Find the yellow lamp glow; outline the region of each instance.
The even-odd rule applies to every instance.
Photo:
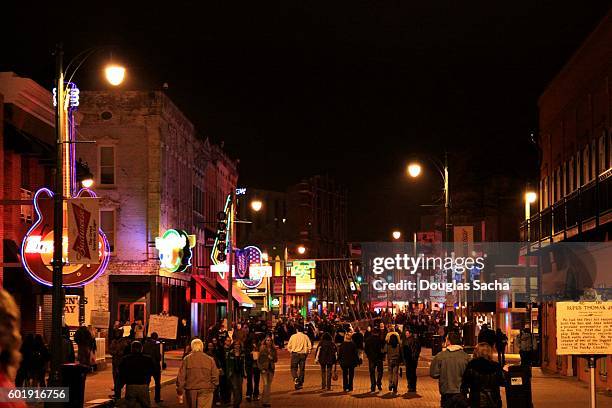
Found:
[[[532,191],[530,191],[525,193],[525,198],[526,202],[531,204],[535,202],[537,200],[537,196],[536,192]]]
[[[116,86],[120,85],[123,81],[125,77],[125,72],[126,72],[125,68],[117,65],[110,65],[105,68],[105,75],[107,80],[111,85]]]
[[[90,188],[93,186],[94,182],[95,181],[91,178],[87,178],[81,181],[82,187],[86,188]]]
[[[401,238],[401,232],[396,230],[397,231],[393,231],[392,234],[393,239],[398,240]]]
[[[421,173],[421,165],[417,163],[412,163],[410,164],[409,164],[407,169],[410,176],[414,178],[418,177]]]
[[[306,252],[306,248],[302,245],[301,245],[297,247],[297,252],[301,255],[302,255]]]
[[[262,201],[258,200],[255,200],[251,202],[251,208],[255,211],[257,212],[260,211],[263,205]]]

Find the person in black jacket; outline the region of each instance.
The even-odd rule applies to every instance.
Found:
[[[465,395],[469,395],[470,408],[502,408],[502,402],[499,388],[505,384],[502,368],[499,363],[492,361],[492,347],[486,343],[479,343],[476,347],[474,353],[474,358],[468,363],[462,379],[461,388],[461,392]]]
[[[330,333],[324,333],[320,342],[316,350],[315,361],[319,363],[321,368],[321,372],[322,390],[331,390],[332,368],[336,362],[337,348],[333,342]]]
[[[479,332],[478,339],[478,343],[485,343],[490,344],[488,345],[492,347],[495,345],[496,341],[496,336],[495,332],[488,327],[488,323],[487,325],[486,323],[481,326],[480,334]]]
[[[375,329],[370,336],[366,339],[364,350],[368,359],[371,388],[371,392],[374,393],[377,386],[379,391],[382,390],[383,364],[384,356],[382,351],[384,346],[384,341],[381,339],[379,330]]]
[[[149,339],[145,340],[143,347],[143,354],[151,357],[154,363],[154,368],[153,377],[155,384],[155,391],[154,396],[155,402],[161,402],[161,362],[162,358],[160,350],[160,343],[158,340],[158,335],[156,332],[152,332]]]
[[[142,355],[142,344],[138,341],[131,342],[131,353],[123,357],[119,369],[119,395],[124,384],[126,387],[125,398],[128,403],[132,402],[141,406],[150,407],[150,399],[149,386],[150,380],[155,370],[153,359],[147,355]]]
[[[352,335],[352,340],[355,344],[358,350],[363,350],[364,346],[364,337],[359,328],[360,327],[357,327]]]
[[[408,392],[416,392],[417,382],[417,376],[416,372],[421,349],[421,346],[418,338],[410,329],[406,329],[402,341],[402,347],[404,362],[406,366],[406,376],[408,388]]]
[[[353,383],[355,367],[360,364],[359,354],[356,346],[352,339],[352,333],[348,332],[345,335],[344,341],[341,345],[338,352],[338,359],[342,370],[343,378],[343,390],[347,392],[353,391]]]

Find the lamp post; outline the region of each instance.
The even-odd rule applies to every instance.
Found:
[[[525,220],[527,228],[526,235],[526,254],[525,258],[526,274],[525,273],[527,298],[526,306],[528,318],[528,326],[531,331],[532,325],[532,318],[531,285],[530,256],[530,216],[531,206],[537,199],[537,194],[529,189],[527,185],[527,190],[524,196],[525,206]]]
[[[56,93],[55,114],[56,164],[54,171],[55,181],[53,227],[52,287],[52,306],[51,345],[52,349],[49,384],[58,386],[61,382],[61,366],[63,362],[62,331],[62,322],[65,297],[63,286],[63,268],[64,264],[63,255],[64,206],[66,197],[63,196],[64,186],[67,176],[64,172],[65,149],[69,148],[65,136],[67,131],[66,122],[70,100],[69,89],[65,87],[65,79],[68,74],[64,72],[63,59],[63,47],[61,43],[56,46],[55,53],[56,62],[55,83]],[[78,55],[68,64],[69,68],[77,58],[82,58],[68,79],[70,81],[78,69],[98,48],[92,48]],[[124,70],[120,78],[116,69],[113,76],[107,72],[107,78],[112,85],[119,85],[122,81],[125,74],[124,68],[116,66],[115,68]]]

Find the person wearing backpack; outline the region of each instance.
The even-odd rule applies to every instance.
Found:
[[[338,359],[343,375],[343,390],[347,392],[353,391],[354,368],[361,363],[357,347],[352,340],[352,332],[347,332],[344,338],[344,341],[338,351]]]
[[[533,345],[533,337],[529,328],[527,326],[521,333],[518,337],[519,347],[519,352],[521,360],[521,365],[526,366],[531,366],[531,355],[534,348]]]
[[[321,390],[331,390],[332,368],[336,362],[337,350],[337,346],[333,343],[331,335],[328,333],[324,333],[320,342],[316,350],[315,359],[315,363],[319,364],[321,368]]]
[[[399,335],[393,331],[387,338],[388,339],[384,348],[384,353],[386,354],[389,374],[389,390],[396,394],[398,390],[398,382],[400,366],[403,360],[403,354],[399,339]]]
[[[470,408],[502,408],[502,401],[500,391],[500,387],[505,385],[503,372],[500,364],[492,360],[492,347],[487,343],[482,342],[477,345],[474,351],[474,358],[468,363],[462,378],[461,387],[462,394],[469,395],[469,404]]]

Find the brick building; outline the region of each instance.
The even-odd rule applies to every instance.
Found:
[[[227,194],[235,188],[237,177],[236,162],[228,158],[221,148],[198,134],[193,125],[165,94],[159,91],[85,91],[81,93],[80,117],[78,131],[78,140],[95,140],[96,144],[78,144],[77,156],[88,164],[95,176],[95,190],[101,198],[101,226],[110,240],[112,255],[107,273],[86,289],[90,310],[110,310],[111,320],[147,320],[150,315],[165,312],[189,320],[193,334],[200,334],[205,322],[212,323],[225,309],[223,290],[210,272],[209,250],[206,246],[206,221],[214,220],[217,212],[222,210]],[[197,236],[190,267],[183,272],[167,272],[160,269],[159,254],[155,246],[155,239],[170,229],[182,230]]]
[[[20,262],[20,249],[24,236],[35,220],[32,202],[33,195],[40,187],[52,186],[51,167],[54,163],[55,154],[54,113],[51,101],[51,93],[32,80],[20,77],[11,72],[1,72],[0,77],[0,191],[0,237],[2,244],[0,248],[0,277],[2,286],[14,296],[21,309],[23,332],[50,335],[50,290],[32,280]]]
[[[542,150],[539,186],[539,210],[522,226],[521,235],[523,240],[528,240],[537,251],[558,242],[609,242],[612,223],[612,167],[611,163],[612,103],[612,11],[601,22],[547,87],[539,99],[540,121],[539,143]],[[589,374],[584,360],[575,356],[556,356],[556,330],[555,301],[543,302],[541,315],[542,367],[587,381]],[[543,289],[544,293],[555,274],[563,272],[558,260],[551,255],[540,264]],[[611,387],[607,372],[612,360],[610,356],[597,362],[597,385]],[[580,292],[587,285],[602,290],[610,288],[610,269],[596,276],[594,281],[577,285]],[[582,293],[572,293],[571,299],[579,297]]]

